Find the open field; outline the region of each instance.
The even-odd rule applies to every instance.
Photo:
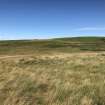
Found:
[[[83,52],[92,51],[90,52],[94,51],[97,52],[101,51],[105,51],[105,38],[103,37],[85,37],[79,38],[79,37],[77,38],[61,38],[45,40],[22,40],[16,41],[18,40],[12,41],[1,41],[0,44],[0,55],[21,55],[34,54],[38,55],[43,54],[47,54],[62,53],[60,52],[65,53]]]
[[[0,44],[0,105],[105,105],[105,38],[98,38],[92,37],[90,38],[66,38],[47,40],[35,40],[13,41],[1,41]]]

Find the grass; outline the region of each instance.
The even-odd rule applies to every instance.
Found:
[[[79,39],[81,38],[74,39],[66,38],[64,39],[41,40],[31,41],[6,41],[0,42],[0,56],[5,58],[0,58],[0,105],[105,105],[105,55],[104,48],[105,48],[103,40],[105,38],[92,38],[91,41],[87,38]],[[69,46],[64,43],[74,44],[73,45],[72,47],[68,47]],[[100,44],[97,46],[93,44],[97,44],[98,43]],[[86,40],[89,40],[90,42],[86,42]],[[84,45],[85,50],[80,48],[83,48]],[[98,50],[93,50],[93,49],[97,49]],[[11,57],[6,57],[6,56],[10,56]],[[87,44],[85,43],[89,43],[89,45]]]
[[[0,55],[14,55],[19,54],[17,55],[22,54],[22,55],[25,54],[32,54],[36,53],[37,54],[41,53],[42,54],[46,53],[50,54],[56,52],[54,53],[59,52],[57,53],[62,52],[67,53],[78,52],[95,51],[105,51],[105,38],[103,37],[79,37],[75,38],[60,38],[56,39],[42,40],[22,40],[16,41],[18,40],[10,41],[0,41]]]

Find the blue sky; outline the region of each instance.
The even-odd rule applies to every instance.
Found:
[[[0,0],[0,39],[28,39],[45,38],[62,37],[81,36],[105,36],[105,0]]]

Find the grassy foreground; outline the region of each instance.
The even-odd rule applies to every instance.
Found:
[[[66,38],[62,39],[43,40],[23,41],[1,41],[0,44],[0,105],[105,105],[105,54],[104,49],[105,51],[105,45],[104,38]]]

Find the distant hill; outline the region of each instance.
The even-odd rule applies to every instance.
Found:
[[[71,38],[57,38],[53,39],[39,40],[14,40],[0,41],[0,53],[1,55],[10,54],[10,55],[13,54],[13,55],[16,54],[28,54],[41,53],[45,53],[62,52],[66,52],[68,53],[86,51],[105,51],[105,37],[75,37]]]
[[[75,37],[69,38],[71,37],[67,37],[65,38],[56,38],[56,40],[69,41],[74,42],[78,42],[83,43],[81,42],[88,43],[92,43],[103,42],[104,41],[105,43],[105,37]]]

